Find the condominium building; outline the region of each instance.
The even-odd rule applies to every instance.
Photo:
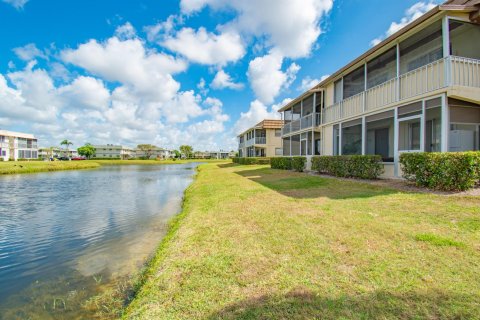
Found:
[[[72,158],[78,156],[78,151],[74,149],[66,149],[57,147],[47,148],[43,147],[38,149],[38,157],[42,159],[48,159],[52,157],[56,158],[59,157],[68,157]]]
[[[270,157],[281,156],[283,155],[282,146],[281,129],[284,124],[284,120],[264,120],[238,135],[239,143],[239,149],[238,153],[239,157]]]
[[[193,157],[197,159],[227,159],[235,157],[235,152],[233,151],[224,151],[220,150],[222,151],[196,151],[193,153]]]
[[[157,147],[151,148],[153,149],[147,150],[135,149],[135,157],[140,158],[150,157],[148,158],[150,159],[164,159],[171,158],[171,151],[163,148]]]
[[[12,160],[25,159],[37,159],[38,155],[37,139],[31,134],[1,130],[0,131],[0,159],[4,161]]]
[[[476,0],[450,0],[436,7],[369,50],[279,110],[285,122],[282,131],[283,155],[340,155],[375,154],[383,156],[386,176],[400,176],[399,155],[405,152],[438,152],[479,150],[480,132],[480,2]]]
[[[106,144],[108,145],[94,145],[95,153],[92,157],[93,158],[123,159],[127,159],[136,157],[135,150],[132,148],[120,145]]]

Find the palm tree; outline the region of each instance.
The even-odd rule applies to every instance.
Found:
[[[68,156],[69,149],[69,145],[70,146],[74,144],[70,141],[66,139],[64,140],[60,143],[60,145],[64,145],[66,148],[66,154],[67,152],[66,156]]]

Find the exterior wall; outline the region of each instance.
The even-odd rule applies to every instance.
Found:
[[[275,129],[266,129],[266,157],[271,157],[282,156],[280,155],[276,155],[275,149],[278,148],[282,149],[282,140],[281,136],[277,137],[275,135]]]
[[[322,136],[322,147],[321,154],[324,155],[333,155],[333,125],[328,125],[322,128],[323,133]]]
[[[334,103],[334,83],[332,82],[326,86],[325,101],[325,105],[328,106],[333,105]]]

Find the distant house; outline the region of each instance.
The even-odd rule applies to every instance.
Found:
[[[68,150],[56,147],[52,148],[47,148],[43,147],[38,149],[38,157],[42,159],[48,159],[51,157],[55,157],[53,158],[64,156],[72,158],[78,156],[78,152],[74,149]]]
[[[12,160],[25,159],[38,159],[38,153],[37,140],[33,134],[15,132],[4,130],[0,130],[0,159],[4,161]]]
[[[281,129],[284,124],[284,120],[268,120],[266,119],[238,135],[239,143],[239,150],[238,148],[239,157],[270,157],[281,156],[283,155],[281,134],[282,135]]]
[[[152,148],[152,149],[147,151],[136,148],[135,151],[135,157],[138,158],[142,158],[149,157],[149,159],[167,159],[172,157],[172,155],[171,151],[163,148],[157,147]]]
[[[121,145],[106,144],[108,145],[95,145],[93,146],[96,150],[94,155],[92,157],[93,159],[97,158],[106,159],[121,159],[123,160],[136,157],[135,149]]]
[[[196,159],[225,159],[232,158],[236,155],[234,151],[225,151],[221,150],[219,151],[195,151],[192,156]]]

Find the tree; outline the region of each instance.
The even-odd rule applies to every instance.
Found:
[[[173,150],[172,152],[174,156],[174,158],[181,158],[181,153],[177,150]]]
[[[78,148],[77,150],[79,155],[84,156],[88,159],[89,159],[95,154],[96,150],[94,146],[89,143],[87,143],[83,146]]]
[[[68,157],[69,146],[73,145],[74,144],[70,141],[66,139],[64,140],[60,143],[61,146],[65,146],[67,155]]]
[[[193,150],[192,146],[187,145],[183,145],[179,147],[181,153],[185,155],[185,157],[190,158],[191,158],[193,151]]]
[[[152,157],[153,152],[157,147],[153,145],[149,144],[139,144],[138,146],[137,144],[137,149],[141,150],[143,153],[146,159],[150,159],[151,155]]]

